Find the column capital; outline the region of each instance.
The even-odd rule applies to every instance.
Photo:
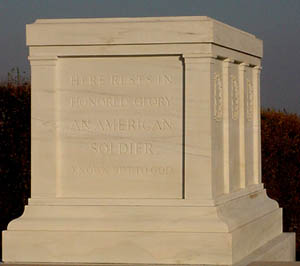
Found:
[[[232,63],[235,61],[230,58],[227,58],[223,60],[223,64],[225,68],[230,68]]]
[[[28,59],[29,60],[31,65],[34,66],[56,66],[56,65],[58,58],[57,56],[29,56]]]
[[[204,61],[207,62],[207,60],[211,60],[211,64],[212,62],[213,64],[212,59],[216,59],[217,58],[210,53],[185,53],[181,55],[185,63],[200,63]]]
[[[242,62],[244,63],[240,63],[239,66],[239,70],[241,71],[245,71],[247,66],[248,68],[249,66],[249,64]]]
[[[229,63],[234,63],[234,60],[230,58],[227,58],[223,60],[224,62]]]
[[[252,68],[257,71],[261,71],[262,69],[262,67],[260,66],[256,66]]]

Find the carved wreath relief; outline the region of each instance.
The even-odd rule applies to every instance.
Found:
[[[222,81],[220,75],[221,74],[215,73],[214,76],[214,120],[219,121],[223,120],[222,119],[223,113],[223,98],[222,85]]]
[[[246,85],[246,117],[248,121],[252,121],[253,115],[253,111],[254,103],[253,105],[254,96],[253,87],[251,81],[248,79],[247,78]]]
[[[233,120],[237,120],[239,117],[239,104],[240,98],[239,93],[239,89],[237,80],[235,76],[231,75],[231,111],[232,118]]]

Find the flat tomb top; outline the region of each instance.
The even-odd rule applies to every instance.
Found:
[[[135,18],[106,18],[52,19],[38,19],[35,23],[27,25],[27,45],[31,46],[76,45],[84,45],[147,44],[197,43],[213,43],[219,45],[245,53],[258,57],[262,57],[262,41],[251,34],[228,25],[205,16],[193,16],[185,17],[157,17]]]

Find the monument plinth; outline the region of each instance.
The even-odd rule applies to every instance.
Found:
[[[31,197],[23,215],[9,224],[7,231],[3,232],[3,262],[42,263],[89,263],[146,264],[245,265],[254,260],[294,260],[294,235],[282,233],[282,213],[276,202],[268,198],[261,182],[260,135],[260,76],[262,52],[262,42],[252,35],[206,17],[168,17],[162,18],[68,19],[43,19],[27,26],[27,45],[29,46],[32,78],[32,188]]]

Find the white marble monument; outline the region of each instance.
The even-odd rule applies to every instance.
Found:
[[[27,26],[27,43],[29,47],[32,76],[32,188],[31,197],[23,215],[9,224],[7,231],[3,231],[3,262],[8,263],[87,263],[144,264],[245,265],[254,260],[280,260],[293,261],[295,257],[295,235],[282,232],[282,211],[276,202],[268,198],[261,182],[260,135],[260,76],[262,52],[262,41],[250,34],[206,17],[158,17],[154,18],[73,19],[41,19]]]

